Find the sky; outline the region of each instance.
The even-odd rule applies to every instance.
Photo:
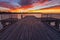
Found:
[[[43,1],[39,0],[0,0],[0,2],[9,2],[15,5],[15,4],[26,5],[33,3],[40,1],[42,2],[46,0],[41,0]]]
[[[18,0],[0,0],[0,2],[5,2],[14,6],[20,6],[19,1],[20,3],[20,0],[16,1]]]
[[[28,5],[32,3],[39,2],[44,2],[46,0],[0,0],[0,2],[8,2],[14,5],[24,5],[22,6],[27,5]],[[50,1],[52,0],[47,0]]]
[[[19,2],[21,0],[16,1],[18,0],[0,0],[0,1],[11,2]]]
[[[27,5],[28,3],[34,3],[34,2],[44,2],[45,0],[0,0],[0,2],[10,2],[10,3],[14,3],[15,4],[15,3],[21,4],[22,5],[22,4],[26,4]],[[60,1],[60,0],[48,0],[48,3],[49,1],[54,1],[54,2]],[[21,4],[21,3],[23,3]]]
[[[13,5],[14,7],[18,7],[16,6],[21,7],[27,5],[33,4],[35,5],[34,6],[33,8],[28,8],[31,9],[37,9],[49,7],[53,6],[60,5],[60,0],[48,0],[46,3],[45,0],[0,0],[0,2],[5,2],[10,5]],[[36,5],[33,3],[37,3],[37,2],[41,2],[46,5],[41,6],[43,5],[37,5],[39,4]],[[1,3],[0,5],[1,7]]]

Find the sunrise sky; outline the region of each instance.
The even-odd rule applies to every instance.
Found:
[[[0,9],[4,8],[9,9],[13,9],[18,8],[16,9],[21,8],[31,10],[35,10],[44,8],[48,8],[53,6],[57,6],[60,5],[60,0],[0,0],[0,6],[1,8]]]

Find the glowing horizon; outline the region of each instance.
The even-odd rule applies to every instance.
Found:
[[[32,1],[32,4],[30,4],[28,3],[29,5],[26,4],[26,5],[22,6],[22,4],[20,5],[19,2],[15,0],[10,0],[8,1],[7,0],[5,1],[5,0],[0,0],[0,7],[4,7],[6,10],[8,10],[9,12],[33,12],[34,11],[34,12],[41,12],[41,9],[45,9],[46,8],[47,10],[45,10],[47,13],[48,9],[47,8],[53,7],[53,6],[57,6],[60,5],[60,1],[59,0],[56,1],[56,0],[45,0],[45,1],[44,0],[42,1],[42,0],[40,0],[38,1],[38,0],[35,0],[35,1],[34,0],[31,0]],[[58,12],[57,10],[60,10],[60,8],[56,10]],[[27,0],[22,3],[26,2]],[[49,10],[50,13],[51,9]],[[52,11],[55,11],[54,9]],[[9,11],[8,9],[10,9]],[[4,11],[4,10],[1,10]],[[3,9],[1,8],[1,9]],[[21,1],[21,0],[20,0]],[[10,2],[9,1],[10,1]],[[29,2],[29,1],[28,2]],[[42,12],[43,12],[43,11]]]

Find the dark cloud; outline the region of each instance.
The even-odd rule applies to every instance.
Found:
[[[23,7],[23,5],[27,5],[31,4],[32,0],[20,0],[20,3]]]

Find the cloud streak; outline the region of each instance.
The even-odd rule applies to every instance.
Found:
[[[15,7],[20,7],[21,6],[18,2],[20,1],[14,0],[0,0],[0,2],[5,2],[10,5],[13,5]]]
[[[50,0],[52,1],[44,2],[42,5],[38,4],[37,5],[35,4],[33,5],[34,7],[27,9],[30,10],[35,10],[45,8],[47,8],[60,5],[60,0]],[[43,6],[43,4],[44,4],[44,5]]]
[[[60,0],[49,0],[46,2],[43,0],[24,0],[26,1],[22,0],[0,0],[0,2],[5,2],[10,5],[11,5],[15,8],[16,7],[22,7],[22,5],[27,6],[25,5],[30,5],[30,2],[33,7],[32,8],[28,8],[28,10],[35,10],[39,9],[46,8],[54,6],[60,5]],[[39,3],[38,5],[38,1],[40,3],[41,1],[42,5],[40,4]],[[36,4],[35,5],[35,3],[36,3]],[[1,5],[0,4],[0,6],[1,6]]]

